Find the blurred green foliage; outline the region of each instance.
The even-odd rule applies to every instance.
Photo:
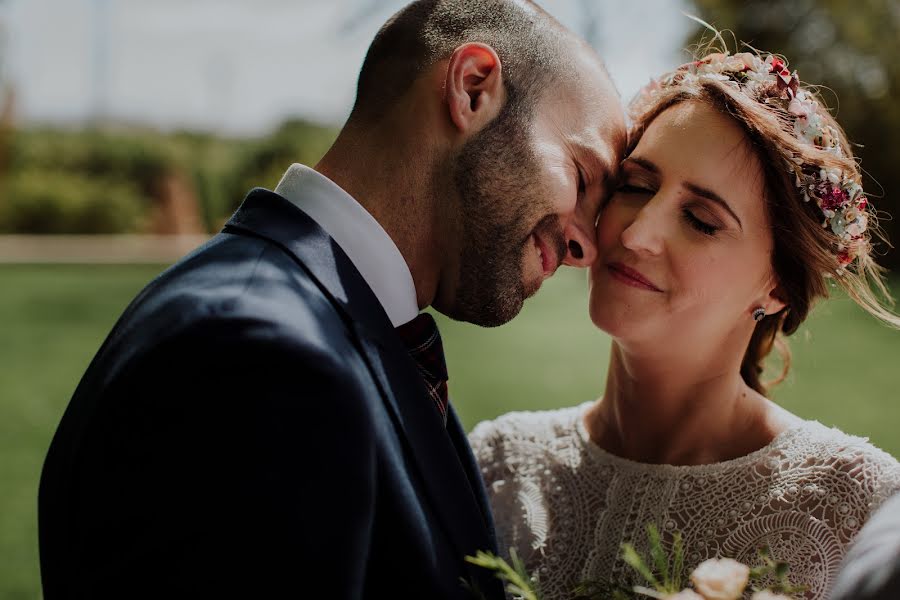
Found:
[[[3,200],[0,204],[0,233],[16,233],[57,234],[66,233],[103,234],[124,232],[136,229],[145,211],[143,199],[135,185],[125,180],[105,180],[80,173],[63,171],[46,171],[31,167],[14,173],[2,185]]]
[[[234,139],[199,133],[179,132],[171,134],[138,130],[74,130],[43,128],[13,130],[5,141],[6,169],[0,173],[0,233],[123,233],[143,231],[148,223],[148,215],[163,194],[162,183],[168,175],[176,173],[184,175],[196,199],[202,222],[208,233],[217,231],[250,189],[257,186],[274,187],[287,167],[294,162],[315,164],[334,140],[338,130],[299,120],[289,120],[270,135],[257,139]]]
[[[900,92],[900,35],[900,3],[896,0],[792,0],[788,2],[773,0],[693,0],[697,15],[718,29],[731,31],[736,39],[759,50],[785,55],[791,70],[797,70],[802,81],[820,86],[822,95],[853,143],[860,145],[854,150],[867,174],[864,186],[877,208],[895,216],[900,216],[900,150],[893,139],[900,131],[900,105],[895,100]],[[881,246],[881,251],[888,253],[880,262],[895,268],[900,267],[900,253]],[[880,222],[890,238],[896,240],[900,230],[895,221],[884,217]],[[688,40],[691,44],[710,39],[710,33],[698,27]]]
[[[338,130],[315,125],[303,120],[287,120],[271,136],[253,142],[239,154],[234,174],[230,187],[227,191],[232,202],[229,213],[235,209],[248,191],[254,187],[263,187],[274,188],[288,166],[296,162],[311,165],[315,165],[328,149],[336,137]]]

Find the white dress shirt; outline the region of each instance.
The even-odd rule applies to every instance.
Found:
[[[275,189],[276,193],[289,200],[308,215],[332,237],[347,255],[372,290],[395,327],[408,322],[417,316],[419,311],[414,283],[409,267],[393,240],[369,212],[350,195],[330,179],[306,166],[295,163],[288,169]]]

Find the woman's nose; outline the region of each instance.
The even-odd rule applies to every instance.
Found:
[[[623,246],[636,253],[650,255],[659,255],[663,249],[663,225],[658,218],[656,208],[653,202],[648,202],[635,212],[626,225],[621,234],[620,238]]]

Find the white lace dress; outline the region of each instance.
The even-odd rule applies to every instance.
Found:
[[[729,557],[751,565],[758,564],[757,549],[768,545],[774,557],[791,563],[790,581],[808,586],[807,598],[824,598],[850,542],[876,507],[900,488],[900,466],[893,457],[861,439],[809,420],[782,433],[767,446],[744,457],[711,465],[681,466],[642,464],[615,456],[591,442],[581,419],[589,404],[557,411],[512,413],[478,425],[470,436],[492,502],[501,550],[514,546],[531,573],[538,573],[546,600],[567,599],[578,582],[592,580],[627,586],[635,584],[632,570],[621,559],[620,543],[629,542],[647,557],[646,524],[656,524],[670,545],[673,532],[681,531],[686,549],[685,575],[706,558]]]

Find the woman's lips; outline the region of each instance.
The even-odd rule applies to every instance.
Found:
[[[636,270],[620,263],[608,263],[607,268],[613,278],[627,285],[656,292],[663,292],[658,288],[652,282]]]

